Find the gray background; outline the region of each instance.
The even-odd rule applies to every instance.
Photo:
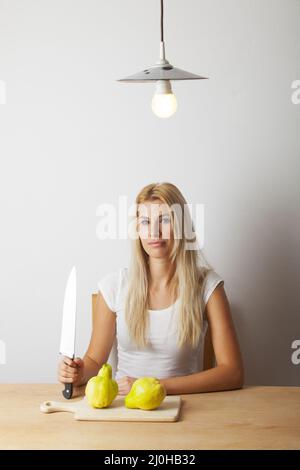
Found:
[[[179,67],[211,78],[205,81],[175,83],[173,88],[178,100],[178,113],[169,120],[158,120],[149,109],[155,86],[122,84],[115,80],[145,68],[157,60],[159,41],[159,0],[22,0],[0,0],[0,78],[7,83],[7,103],[0,106],[0,159],[1,236],[0,253],[0,339],[6,343],[7,363],[0,366],[1,382],[55,382],[64,287],[71,267],[75,264],[78,272],[78,317],[77,354],[82,355],[88,343],[91,326],[91,293],[96,291],[99,277],[129,263],[129,241],[110,240],[102,241],[96,237],[96,209],[102,202],[117,204],[119,195],[126,195],[130,203],[144,184],[166,180],[177,184],[189,202],[205,204],[205,234],[204,253],[217,272],[224,278],[246,365],[246,383],[251,384],[300,385],[300,367],[291,363],[291,342],[300,338],[300,297],[299,293],[300,265],[299,169],[300,143],[299,137],[300,105],[291,104],[292,82],[300,77],[300,1],[293,0],[165,0],[165,33],[167,58]]]

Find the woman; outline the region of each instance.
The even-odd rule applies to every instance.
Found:
[[[95,320],[89,347],[83,359],[77,358],[73,360],[64,357],[59,366],[59,380],[63,383],[71,382],[77,386],[85,384],[91,377],[97,374],[102,364],[107,361],[116,336],[118,349],[118,366],[116,374],[120,395],[127,394],[136,378],[144,376],[158,377],[165,387],[167,394],[195,393],[235,389],[243,387],[243,364],[222,279],[206,262],[200,250],[188,244],[193,226],[184,197],[175,185],[168,183],[149,184],[141,190],[136,199],[136,214],[135,221],[136,235],[130,269],[124,268],[104,276],[98,285],[99,289]],[[208,326],[210,327],[216,363],[215,367],[202,371],[204,337]]]

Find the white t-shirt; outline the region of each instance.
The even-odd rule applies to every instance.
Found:
[[[108,306],[116,315],[117,361],[116,379],[126,376],[138,378],[144,376],[150,376],[158,378],[187,375],[202,370],[204,337],[208,326],[205,319],[202,334],[198,346],[194,348],[185,346],[181,349],[177,345],[177,331],[178,299],[173,305],[161,310],[149,310],[149,321],[148,346],[144,348],[138,348],[132,341],[129,334],[125,318],[125,301],[128,285],[128,268],[122,268],[106,275],[98,282],[98,288],[101,292]],[[225,282],[216,272],[211,270],[205,278],[203,290],[203,301],[205,306],[211,294],[218,285]]]

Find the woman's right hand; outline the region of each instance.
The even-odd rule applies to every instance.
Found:
[[[58,381],[64,384],[67,383],[72,383],[75,385],[80,383],[83,377],[83,373],[84,363],[82,359],[78,357],[73,360],[69,358],[64,356],[60,362],[58,368]]]

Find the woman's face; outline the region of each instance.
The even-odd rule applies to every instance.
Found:
[[[138,232],[143,248],[149,256],[156,258],[166,258],[171,251],[173,244],[173,232],[171,214],[169,206],[159,200],[155,200],[139,204],[138,209],[138,217],[137,222]]]

